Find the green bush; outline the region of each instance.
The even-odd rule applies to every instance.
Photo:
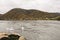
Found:
[[[59,20],[60,20],[60,16],[59,16],[54,19]]]

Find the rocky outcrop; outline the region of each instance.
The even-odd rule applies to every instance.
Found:
[[[0,33],[0,40],[25,40],[25,38],[26,37],[22,36],[16,34],[12,34]]]

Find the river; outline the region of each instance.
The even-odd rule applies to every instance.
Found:
[[[27,40],[60,40],[60,21],[55,21],[41,20],[31,21],[27,20],[29,21],[0,21],[0,32],[13,33],[15,32],[19,34],[24,36]]]

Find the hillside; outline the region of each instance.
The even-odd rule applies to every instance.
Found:
[[[60,16],[60,14],[58,13],[50,13],[37,10],[32,9],[30,10],[23,9],[19,8],[15,8],[11,10],[4,14],[0,17],[1,20],[46,20]]]

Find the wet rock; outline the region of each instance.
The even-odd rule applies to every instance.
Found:
[[[25,38],[26,37],[22,36],[18,39],[21,40],[25,40]]]
[[[26,37],[22,36],[16,34],[12,34],[0,33],[0,40],[25,40],[25,38]]]
[[[0,33],[0,38],[4,37],[8,37],[8,34],[6,33]]]
[[[1,40],[11,40],[7,37],[3,37],[1,38],[0,39]]]
[[[7,36],[9,37],[8,38],[11,40],[18,40],[20,36],[19,35],[11,34]]]

